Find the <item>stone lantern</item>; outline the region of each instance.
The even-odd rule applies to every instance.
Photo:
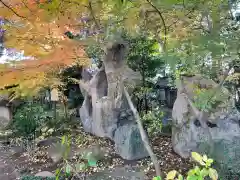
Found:
[[[157,86],[156,86],[158,90],[159,94],[158,92],[158,98],[160,102],[161,105],[165,105],[169,108],[172,108],[174,103],[176,99],[177,93],[177,89],[170,86],[169,83],[169,78],[167,77],[162,77],[158,79]]]
[[[168,84],[168,77],[161,77],[157,79],[159,80],[158,81],[156,86],[158,90],[158,98],[161,105],[165,105],[166,103],[166,94],[165,90]]]

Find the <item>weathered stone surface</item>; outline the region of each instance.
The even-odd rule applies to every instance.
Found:
[[[137,124],[125,124],[125,125],[118,128],[115,133],[114,139],[115,145],[115,149],[118,154],[123,158],[129,160],[133,160],[140,159],[140,158],[148,156],[148,153],[145,148],[143,144]]]
[[[16,100],[9,102],[9,98],[8,95],[4,94],[0,94],[0,129],[5,129],[8,125],[12,119],[12,107],[16,107],[20,105],[21,103],[21,101],[20,100]]]
[[[11,120],[10,111],[8,107],[6,107],[2,106],[1,108],[0,106],[0,127],[1,129],[5,129]]]
[[[6,106],[7,102],[7,96],[0,95],[0,128],[3,129],[8,125],[11,119],[11,113],[9,107]]]
[[[235,175],[240,172],[239,168],[240,160],[240,155],[236,152],[240,152],[240,113],[231,105],[231,101],[226,101],[206,117],[209,122],[207,127],[210,133],[203,128],[197,119],[195,119],[192,111],[185,97],[182,93],[183,87],[189,94],[193,96],[194,94],[190,89],[191,86],[188,83],[188,86],[182,87],[178,86],[178,95],[176,100],[174,104],[172,116],[173,118],[172,138],[173,148],[176,153],[185,158],[189,157],[191,152],[194,151],[207,154],[216,161],[216,165],[219,169],[219,171],[225,179],[228,177],[225,177],[226,171],[230,171]],[[209,81],[203,79],[199,80],[199,76],[195,81],[199,81],[196,83],[203,83],[200,85],[207,87],[207,86],[213,87],[217,84],[212,83],[212,86],[210,85]],[[194,83],[194,77],[192,77],[192,80],[188,79],[188,82],[193,85]],[[210,147],[213,148],[213,153],[209,154],[211,153]],[[209,146],[212,142],[213,146]]]
[[[34,176],[39,177],[54,177],[56,176],[52,173],[47,171],[43,171],[38,173]]]
[[[123,86],[127,87],[130,93],[141,78],[140,73],[134,71],[128,67],[124,61],[124,58],[126,49],[126,45],[123,43],[116,43],[111,43],[106,46],[106,54],[101,68],[91,76],[85,69],[82,73],[83,78],[80,84],[80,87],[84,95],[84,101],[80,110],[80,116],[83,127],[85,131],[91,133],[100,137],[107,137],[114,140],[115,133],[117,129],[131,122],[135,121],[131,112],[129,112],[129,106],[123,93]],[[128,143],[129,149],[132,144],[130,143],[132,142]],[[142,157],[145,157],[145,154],[142,154]]]
[[[53,145],[57,143],[60,143],[61,142],[61,138],[59,137],[51,137],[46,139],[40,140],[38,141],[37,144],[38,147],[45,147]]]

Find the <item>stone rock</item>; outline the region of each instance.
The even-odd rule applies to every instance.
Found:
[[[0,106],[0,127],[1,129],[5,129],[7,127],[11,120],[11,116],[10,109],[8,107],[4,106]]]
[[[211,114],[206,117],[208,121],[207,126],[208,130],[202,127],[198,120],[194,117],[188,103],[183,94],[181,94],[182,89],[179,87],[178,95],[176,100],[174,104],[172,115],[173,119],[172,138],[172,142],[174,151],[184,158],[188,158],[191,152],[195,151],[202,154],[206,154],[215,160],[216,166],[221,174],[222,178],[227,179],[226,175],[227,171],[231,171],[234,175],[240,173],[239,167],[240,161],[240,153],[236,153],[240,151],[240,112],[238,112],[236,108],[232,107],[231,101],[224,101],[222,105],[216,109]],[[215,83],[210,86],[209,81],[205,80],[205,81],[202,80],[198,82],[204,82],[207,84],[202,83],[202,86],[214,87]],[[188,93],[195,94],[188,89]],[[194,81],[189,80],[190,83],[193,83]]]
[[[143,157],[147,157],[148,155],[148,153],[143,144],[140,134],[137,124],[127,124],[125,125],[120,127],[116,130],[114,138],[115,145],[115,149],[118,154],[123,158],[129,160],[135,160],[140,159]]]
[[[125,129],[125,125],[134,122],[135,120],[131,111],[125,96],[124,97],[123,88],[125,86],[130,94],[138,82],[139,83],[141,79],[141,76],[139,72],[136,72],[129,68],[124,60],[126,52],[127,46],[124,42],[114,42],[107,44],[106,48],[106,52],[105,56],[103,60],[103,64],[101,68],[91,76],[87,70],[83,70],[82,75],[82,79],[80,83],[80,88],[84,96],[84,101],[80,110],[80,114],[81,122],[85,131],[100,137],[106,137],[112,140],[116,139],[114,136],[118,128]],[[131,146],[135,147],[132,140],[128,142],[129,149]],[[128,158],[136,157],[140,158],[140,155],[132,155]],[[142,153],[142,157],[145,157],[146,154]],[[120,138],[119,133],[117,139]],[[125,144],[124,147],[128,147]]]
[[[0,129],[5,129],[9,124],[12,119],[12,107],[18,107],[21,103],[21,101],[19,100],[14,100],[10,102],[9,101],[9,96],[5,94],[0,94]]]
[[[40,172],[34,175],[37,177],[54,177],[56,176],[52,173],[47,171],[44,171]]]
[[[45,147],[53,145],[60,142],[61,140],[61,138],[57,137],[51,137],[46,139],[40,140],[38,141],[37,144],[38,147]]]

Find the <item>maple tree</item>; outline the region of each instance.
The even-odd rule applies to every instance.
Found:
[[[8,2],[0,1],[0,17],[5,21],[1,27],[4,31],[4,46],[14,48],[18,50],[24,50],[25,55],[34,58],[34,60],[28,60],[28,59],[15,63],[13,68],[9,62],[0,71],[1,76],[0,87],[2,90],[6,86],[17,84],[16,88],[10,89],[18,96],[32,95],[37,93],[41,88],[53,84],[60,83],[57,77],[60,70],[74,63],[78,63],[80,65],[85,66],[89,64],[89,60],[86,56],[82,46],[73,41],[70,41],[68,37],[63,34],[69,29],[62,19],[60,26],[57,22],[49,21],[43,17],[47,14],[42,14],[42,11],[35,1],[20,1],[17,0]],[[39,1],[40,3],[45,1]]]
[[[40,0],[0,0],[0,16],[7,22],[1,27],[5,30],[4,39],[4,43],[6,47],[13,47],[19,50],[24,50],[25,54],[36,58],[38,60],[32,61],[24,61],[24,68],[21,61],[16,68],[3,68],[0,75],[7,80],[1,81],[1,86],[18,83],[18,90],[24,90],[23,86],[30,88],[35,88],[37,84],[41,86],[49,84],[50,81],[49,74],[52,70],[72,63],[74,58],[78,56],[83,57],[82,54],[71,49],[76,47],[85,45],[94,42],[103,43],[110,38],[112,34],[127,31],[136,35],[139,31],[147,33],[146,35],[156,39],[161,45],[165,53],[164,58],[175,65],[173,69],[180,64],[184,66],[177,69],[180,71],[190,71],[195,73],[205,69],[205,60],[206,54],[212,52],[213,66],[210,68],[218,78],[222,67],[222,55],[232,60],[239,59],[239,50],[236,44],[239,40],[239,32],[230,31],[230,35],[222,33],[227,24],[223,19],[227,17],[228,5],[228,0],[160,0],[140,0],[136,1],[124,0]],[[84,41],[75,42],[69,39],[70,35],[72,40],[74,37],[82,40],[86,36],[91,37]],[[69,37],[63,36],[67,31],[71,32]],[[197,118],[201,112],[195,112]],[[84,65],[87,61],[81,60]]]
[[[46,87],[55,84],[60,83],[57,77],[60,71],[65,68],[73,64],[73,62],[79,62],[79,65],[87,65],[88,61],[84,55],[84,51],[83,51],[82,47],[74,46],[72,47],[73,49],[66,45],[67,46],[57,48],[53,53],[46,57],[38,60],[25,60],[17,62],[13,68],[9,64],[7,68],[5,67],[0,70],[1,78],[0,87],[9,86],[13,84],[18,84],[17,88],[11,90],[17,91],[18,95],[24,96],[27,95],[32,95],[37,93],[42,87]],[[75,54],[77,50],[77,54]]]

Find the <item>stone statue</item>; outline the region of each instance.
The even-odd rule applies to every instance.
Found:
[[[130,93],[133,88],[141,79],[140,73],[134,71],[127,66],[124,60],[127,50],[127,46],[124,42],[119,41],[106,44],[105,55],[101,68],[92,76],[87,70],[83,70],[82,75],[82,79],[80,82],[80,88],[84,96],[84,101],[80,110],[80,117],[85,131],[100,137],[105,137],[109,138],[115,142],[115,146],[117,153],[125,159],[132,160],[146,157],[148,154],[144,146],[136,123],[123,92],[124,85]]]

